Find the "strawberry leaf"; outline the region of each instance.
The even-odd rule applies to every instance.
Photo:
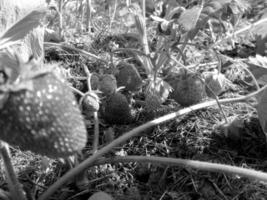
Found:
[[[262,35],[257,35],[256,38],[256,54],[265,55],[267,55],[267,35],[264,37],[260,36]],[[267,24],[264,26],[267,27]],[[266,31],[267,33],[267,28]]]
[[[163,103],[165,102],[168,97],[170,92],[172,91],[172,87],[166,82],[160,78],[158,77],[157,76],[156,80],[150,80],[150,82],[148,86],[147,87],[146,92],[146,96],[154,96],[152,97],[157,98],[158,102]]]
[[[31,12],[23,18],[17,22],[3,34],[0,38],[0,50],[17,42],[22,39],[34,29],[41,25],[41,21],[44,17],[46,13],[46,9],[42,8],[35,10]]]
[[[203,4],[196,6],[184,11],[181,15],[178,20],[178,23],[182,26],[185,31],[189,31],[195,28],[201,12],[203,8]]]
[[[261,37],[262,38],[266,38],[267,36],[267,13],[266,15],[262,17],[261,21],[264,20],[264,22],[262,23],[257,24],[259,25],[254,26],[254,29],[253,27],[252,32],[256,35]]]
[[[248,69],[249,69],[256,79],[258,83],[263,85],[267,84],[267,57],[259,56],[261,55],[256,55],[256,57],[249,57],[249,61],[246,62],[247,66],[248,64]]]

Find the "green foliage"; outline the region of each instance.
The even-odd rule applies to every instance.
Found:
[[[26,35],[28,35],[32,30],[36,28],[42,24],[41,20],[45,17],[46,11],[46,9],[42,9],[44,8],[37,10],[35,10],[33,11],[20,20],[15,24],[11,27],[4,33],[3,34],[0,39],[0,50],[6,48],[11,45],[18,42],[20,40],[24,39]]]

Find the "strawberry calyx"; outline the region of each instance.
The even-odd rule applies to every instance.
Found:
[[[32,70],[29,74],[28,72],[27,78],[26,76],[22,77],[19,76],[16,80],[10,83],[5,83],[7,84],[0,85],[0,109],[2,109],[5,104],[7,99],[8,99],[10,93],[14,93],[27,90],[29,91],[33,91],[33,80],[36,79],[37,79],[50,73],[51,73],[51,71],[45,70],[40,70],[33,72]]]
[[[97,94],[97,91],[90,91],[88,92],[80,99],[79,104],[82,109],[82,110],[90,112],[97,112],[99,110],[100,104],[100,99]]]

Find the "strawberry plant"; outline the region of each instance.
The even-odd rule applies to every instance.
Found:
[[[65,41],[44,42],[46,59],[44,64],[39,52],[43,53],[38,46],[28,45],[29,51],[34,53],[24,61],[16,50],[16,45],[26,37],[31,38],[28,33],[40,25],[39,19],[46,14],[42,11],[34,11],[11,29],[0,37],[0,81],[1,101],[0,124],[2,128],[0,152],[5,164],[9,192],[5,187],[0,188],[0,197],[6,199],[36,199],[42,200],[53,199],[123,199],[127,198],[134,199],[265,199],[267,178],[265,166],[262,161],[266,159],[266,63],[265,4],[260,0],[253,2],[249,0],[218,0],[166,1],[162,0],[122,1],[50,1],[49,27]],[[31,165],[32,171],[26,170],[20,177],[23,188],[16,178],[16,173],[23,170],[24,163]],[[15,170],[13,170],[9,157],[15,159]],[[64,157],[57,160],[38,156],[42,154],[53,158]],[[7,143],[14,146],[10,155]],[[29,150],[37,154],[32,154],[20,150]],[[184,167],[197,170],[184,170]],[[20,162],[21,153],[24,157]]]

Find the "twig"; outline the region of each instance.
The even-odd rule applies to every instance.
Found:
[[[62,49],[64,48],[72,50],[82,54],[82,55],[91,57],[102,62],[106,64],[108,64],[108,62],[106,60],[102,59],[99,57],[93,54],[83,50],[73,47],[66,45],[56,43],[48,42],[44,42],[44,46],[47,47],[57,47]]]
[[[82,171],[84,170],[99,158],[108,152],[113,148],[125,142],[129,139],[137,135],[147,129],[154,126],[171,120],[177,117],[197,110],[216,105],[218,103],[214,100],[202,103],[185,108],[173,113],[168,114],[148,122],[124,134],[99,150],[94,154],[90,157],[85,160],[76,167],[72,169],[64,175],[44,192],[40,197],[39,200],[45,200],[47,199],[64,184]],[[267,85],[255,92],[247,95],[236,98],[229,98],[218,101],[223,104],[228,103],[240,102],[245,101],[250,98],[258,94],[267,88]],[[204,164],[203,169],[206,169]]]
[[[113,54],[117,52],[122,52],[120,51],[124,52],[127,51],[138,54],[139,55],[146,56],[144,57],[150,58],[149,54],[145,54],[145,53],[139,50],[132,48],[117,48],[119,49],[114,49],[116,50],[112,51]]]

